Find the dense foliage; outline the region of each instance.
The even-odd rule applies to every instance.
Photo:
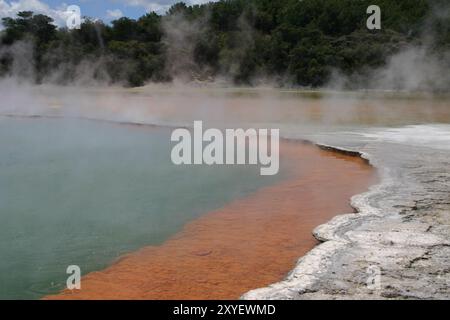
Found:
[[[95,79],[135,86],[141,85],[148,81],[169,81],[176,77],[198,81],[223,78],[238,84],[255,84],[258,79],[269,79],[281,85],[312,86],[322,86],[328,81],[334,69],[348,75],[359,73],[384,65],[388,57],[409,45],[417,44],[431,38],[430,49],[442,53],[450,47],[450,32],[449,13],[442,15],[434,14],[447,0],[377,0],[376,4],[382,8],[382,30],[369,31],[366,27],[366,8],[375,1],[367,0],[223,0],[203,5],[187,6],[183,3],[176,4],[163,16],[153,13],[148,13],[136,20],[123,17],[108,25],[98,20],[85,19],[80,29],[55,28],[50,17],[29,12],[20,12],[17,17],[4,18],[0,52],[0,74],[5,75],[14,73],[14,58],[22,49],[28,52],[36,82],[51,81],[62,83],[74,81],[87,73]],[[32,50],[26,46],[18,44],[31,43]]]

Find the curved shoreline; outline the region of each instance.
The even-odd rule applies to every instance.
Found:
[[[314,230],[314,236],[323,243],[314,248],[297,262],[296,266],[285,279],[272,285],[251,291],[241,297],[243,299],[448,299],[450,295],[450,274],[448,270],[450,263],[450,242],[447,237],[450,232],[450,200],[448,196],[450,192],[450,172],[449,155],[447,151],[383,142],[379,143],[373,142],[362,147],[350,148],[333,143],[319,142],[311,138],[306,139],[284,139],[296,141],[306,141],[321,148],[355,156],[359,156],[381,172],[381,183],[371,187],[369,192],[353,195],[351,203],[359,214],[343,215],[337,216]],[[382,287],[376,290],[368,290],[367,281],[369,275],[367,269],[372,266],[379,268],[382,273]],[[137,125],[159,126],[139,122]],[[114,123],[120,122],[103,120]]]
[[[364,160],[370,165],[380,171],[381,181],[374,185],[370,186],[369,191],[359,194],[354,195],[351,199],[351,205],[357,211],[354,213],[343,213],[336,216],[324,224],[317,226],[313,231],[313,235],[320,243],[304,256],[299,258],[296,265],[286,278],[281,281],[266,287],[252,290],[241,296],[241,300],[264,300],[268,299],[287,300],[299,298],[303,294],[315,291],[314,286],[319,280],[316,276],[324,273],[327,268],[332,264],[334,255],[338,254],[340,250],[345,250],[349,243],[343,234],[345,231],[350,230],[363,222],[359,221],[364,218],[369,219],[370,216],[379,216],[380,212],[375,208],[368,205],[368,199],[372,196],[386,188],[392,184],[387,168],[379,167],[372,162],[369,154],[363,152],[317,143],[310,142],[325,150],[359,157]]]
[[[46,299],[157,299],[237,299],[244,292],[258,286],[258,282],[268,285],[281,278],[290,270],[298,257],[310,251],[317,243],[311,235],[311,230],[344,209],[343,204],[350,209],[347,201],[341,195],[346,194],[348,199],[366,184],[367,174],[362,172],[358,173],[353,164],[353,155],[338,153],[331,153],[298,141],[284,140],[285,149],[297,156],[290,159],[293,172],[298,172],[291,178],[258,191],[253,195],[234,202],[221,209],[211,212],[187,225],[181,234],[176,235],[161,247],[148,247],[123,257],[115,264],[102,271],[92,273],[83,278],[83,291],[73,293],[66,291],[57,296],[46,297]],[[304,177],[299,175],[298,162],[294,161],[302,152],[304,157],[309,153],[324,156],[321,165],[326,167],[336,165],[318,176]],[[321,191],[341,204],[333,204],[335,210],[331,210],[319,199],[309,199],[312,205],[301,201],[302,197],[308,199],[308,193],[298,193],[314,181],[325,181],[326,178],[330,178]],[[350,183],[348,193],[338,190],[336,196],[331,190],[342,189],[347,185],[344,181],[350,174],[356,179]],[[316,214],[326,215],[320,219],[311,214],[301,221],[301,210],[315,210]],[[259,224],[270,226],[270,229],[261,229],[254,223],[255,219],[263,219]],[[325,176],[333,172],[334,167],[340,172],[333,177]],[[308,167],[314,168],[319,158],[315,158]],[[362,160],[361,165],[373,174],[372,170]],[[205,279],[197,276],[206,270]],[[291,228],[290,234],[298,234],[297,240],[287,232]],[[315,190],[322,189],[319,182]],[[284,209],[275,210],[280,204]],[[212,288],[216,288],[216,292],[208,292]],[[218,236],[225,231],[226,237]],[[190,272],[192,264],[197,267]],[[186,249],[194,254],[185,254]],[[268,251],[274,243],[279,243]],[[242,240],[246,239],[244,244],[239,244]],[[342,183],[333,183],[333,179]],[[352,167],[354,172],[348,171]]]
[[[297,139],[285,138],[281,140],[285,142],[299,143],[313,146],[328,152],[344,155],[344,156],[357,157],[364,160],[368,164],[370,165],[370,161],[361,153],[356,151],[350,150],[341,149],[330,146],[318,144],[312,142],[308,140],[302,139]],[[83,120],[90,121],[97,121],[106,122],[114,124],[125,125],[133,125],[155,127],[161,127],[166,128],[170,126],[163,126],[155,124],[139,123],[122,122],[113,120],[89,118],[83,117],[69,117],[69,119]],[[5,117],[9,117],[42,118],[52,118],[56,119],[61,118],[68,118],[63,116],[43,115],[17,115],[11,114],[5,115],[1,115]],[[316,228],[317,229],[313,233],[316,239],[320,241],[327,239],[326,237],[321,235],[322,231],[318,231],[319,229],[324,227],[326,225],[323,225]],[[358,211],[358,206],[354,206],[354,199],[358,196],[353,196],[351,205]],[[310,253],[306,253],[305,257],[314,252],[318,247],[312,247]],[[295,269],[290,272],[292,273],[295,272]],[[333,222],[336,218],[336,217],[332,219]],[[296,257],[301,256],[299,253]],[[321,245],[319,243],[319,248]]]

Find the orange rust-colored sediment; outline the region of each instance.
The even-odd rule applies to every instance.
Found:
[[[353,212],[349,199],[354,195],[365,191],[376,179],[374,171],[365,161],[359,158],[322,150],[316,147],[296,142],[283,141],[280,148],[284,169],[289,171],[289,177],[275,185],[263,188],[248,197],[237,200],[221,209],[209,213],[186,225],[182,231],[159,247],[147,247],[123,257],[116,263],[104,270],[91,273],[82,278],[82,289],[78,291],[64,291],[48,299],[236,299],[249,290],[265,286],[281,280],[295,265],[298,258],[308,252],[318,243],[312,236],[312,229],[339,214]]]

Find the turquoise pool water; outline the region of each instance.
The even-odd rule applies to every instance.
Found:
[[[158,245],[181,229],[185,223],[236,198],[244,196],[267,184],[273,183],[276,177],[261,177],[257,166],[176,167],[170,160],[170,129],[132,126],[82,120],[0,118],[0,299],[36,299],[64,288],[67,277],[66,271],[67,265],[79,265],[83,274],[104,268],[121,255],[147,245]]]

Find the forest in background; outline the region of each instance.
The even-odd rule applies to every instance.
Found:
[[[50,17],[30,12],[21,12],[15,17],[3,18],[0,45],[0,77],[14,76],[38,83],[52,83],[63,84],[96,82],[129,86],[140,86],[150,82],[169,82],[175,80],[199,83],[221,81],[235,85],[257,85],[267,83],[275,86],[302,87],[322,87],[339,78],[345,87],[372,87],[373,70],[382,70],[392,63],[392,57],[415,47],[411,64],[404,68],[415,68],[415,60],[421,57],[427,65],[420,74],[433,69],[428,57],[432,57],[435,72],[445,72],[436,79],[422,79],[418,87],[428,81],[439,81],[439,90],[449,90],[450,14],[446,0],[227,0],[189,6],[181,2],[174,5],[162,16],[152,11],[135,20],[124,17],[106,24],[99,20],[85,18],[80,29],[57,28]],[[380,6],[382,13],[382,30],[371,30],[366,27],[367,7],[372,4]],[[402,89],[401,85],[392,80],[393,89]],[[378,72],[379,77],[387,77],[388,73]],[[407,61],[400,56],[399,61]]]

